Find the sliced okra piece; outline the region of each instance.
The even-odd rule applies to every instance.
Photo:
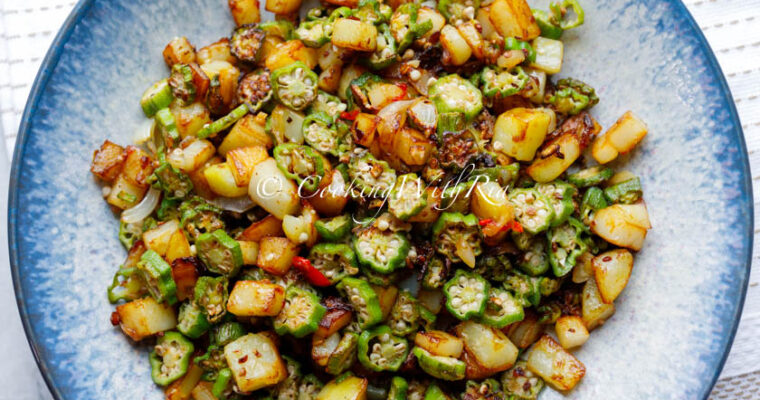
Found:
[[[420,320],[420,316],[418,300],[406,289],[400,291],[393,306],[389,315],[387,323],[394,335],[401,336],[406,336],[417,331]]]
[[[324,385],[316,376],[312,374],[308,374],[303,377],[299,385],[299,392],[297,400],[312,400],[316,399],[318,394],[321,390]]]
[[[418,364],[423,371],[432,376],[443,380],[452,381],[460,380],[465,378],[466,363],[453,357],[440,356],[434,355],[420,347],[414,346],[413,353],[417,359]]]
[[[520,66],[515,67],[511,70],[504,69],[488,66],[483,69],[481,75],[481,86],[483,95],[490,98],[498,95],[504,98],[519,93],[529,81],[529,77]]]
[[[321,219],[315,222],[315,227],[320,236],[327,241],[338,241],[344,238],[350,232],[353,225],[351,216],[347,214],[342,215],[326,219]]]
[[[611,168],[600,165],[592,167],[568,175],[567,178],[568,182],[579,188],[585,188],[599,185],[611,178],[614,172]]]
[[[447,212],[453,212],[457,213],[468,214],[470,210],[471,195],[473,188],[474,181],[468,181],[459,183],[453,186],[447,187],[441,192],[441,209]]]
[[[238,102],[246,105],[250,113],[254,113],[260,110],[272,97],[271,82],[271,78],[269,70],[265,69],[262,69],[246,74],[241,80],[238,85],[237,94]]]
[[[543,10],[533,9],[532,12],[534,19],[539,27],[541,32],[541,36],[551,39],[558,40],[560,39],[564,31],[562,28],[553,21],[551,15],[547,12]]]
[[[421,282],[422,287],[426,289],[439,289],[444,285],[447,279],[449,269],[443,259],[434,255],[431,258],[425,267]]]
[[[516,400],[533,400],[537,399],[539,394],[544,386],[544,381],[528,369],[526,361],[519,361],[510,369],[505,371],[501,378],[502,389],[506,395],[510,396]]]
[[[480,8],[480,0],[440,0],[437,4],[437,9],[452,25],[456,26],[460,22],[468,21],[474,19],[475,12]]]
[[[304,119],[302,127],[303,136],[306,143],[318,151],[324,154],[330,154],[335,156],[339,156],[339,135],[333,119],[330,115],[325,112],[320,111],[311,114]]]
[[[426,331],[435,329],[434,328],[437,317],[434,313],[425,307],[420,305],[419,309],[420,313],[420,319],[421,329],[424,329]]]
[[[181,203],[181,199],[172,199],[167,196],[163,196],[156,211],[156,217],[161,221],[168,221],[174,219],[176,219],[180,217],[178,208]]]
[[[158,111],[157,111],[154,117],[157,129],[154,130],[154,134],[157,135],[154,139],[156,145],[156,149],[160,150],[173,147],[174,143],[178,142],[180,137],[175,118],[169,108],[164,108]]]
[[[370,330],[364,331],[359,338],[358,347],[358,356],[359,360],[364,367],[370,370],[378,372],[385,371],[397,371],[406,360],[409,352],[409,345],[406,339],[394,335],[388,326],[383,325]]]
[[[505,188],[511,187],[519,177],[520,166],[519,162],[506,165],[499,165],[492,167],[487,167],[474,169],[472,173],[472,177],[483,176],[488,177],[490,180],[495,181],[501,186]]]
[[[388,200],[388,209],[393,215],[403,221],[405,221],[421,212],[427,206],[427,201],[424,194],[425,186],[421,179],[413,173],[399,176]]]
[[[198,256],[210,272],[230,277],[236,276],[243,264],[243,260],[242,253],[239,242],[230,237],[223,229],[219,229],[212,232],[202,234],[196,239],[195,244]]]
[[[374,70],[380,70],[389,66],[398,60],[398,48],[396,40],[391,32],[390,27],[386,24],[381,24],[378,28],[377,44],[375,50],[367,60],[367,64]]]
[[[396,181],[396,172],[391,168],[387,162],[376,159],[373,155],[368,152],[366,154],[351,158],[348,169],[350,178],[364,195],[381,195],[391,190]]]
[[[508,199],[512,202],[515,207],[515,216],[525,231],[534,234],[541,232],[549,228],[554,218],[554,209],[551,202],[540,192],[536,189],[515,189],[508,194]]]
[[[598,103],[599,99],[596,94],[594,88],[582,81],[571,78],[566,78],[558,81],[554,88],[548,91],[544,99],[544,103],[548,104],[557,112],[570,115],[576,115],[585,110],[589,109]]]
[[[226,305],[228,297],[228,282],[227,278],[223,276],[215,278],[205,276],[201,276],[196,283],[194,290],[194,295],[193,299],[196,304],[201,307],[207,319],[211,323],[219,322],[226,313]]]
[[[322,112],[326,113],[334,121],[338,119],[342,112],[346,111],[347,105],[343,103],[339,97],[326,92],[320,89],[315,100],[312,102],[307,110],[307,114],[311,115],[315,113]]]
[[[359,339],[359,335],[352,332],[346,332],[342,337],[337,346],[330,355],[327,361],[326,372],[333,375],[339,375],[347,370],[355,363],[357,356],[357,350]]]
[[[429,89],[429,96],[436,108],[439,115],[450,113],[462,113],[467,121],[473,120],[483,110],[483,101],[481,91],[469,81],[456,74],[452,74],[438,79]]]
[[[144,296],[146,292],[146,286],[137,267],[122,267],[115,273],[112,283],[108,288],[108,298],[110,303],[114,304],[122,300],[129,301],[135,300]]]
[[[615,184],[604,189],[605,198],[611,203],[631,204],[637,201],[643,195],[641,184],[639,178],[637,177]]]
[[[507,255],[505,254],[486,254],[477,260],[475,271],[485,278],[492,281],[501,282],[505,281],[509,273],[512,269],[512,264]]]
[[[398,53],[401,53],[408,48],[417,37],[422,36],[428,30],[432,28],[432,24],[428,20],[423,24],[418,24],[417,19],[420,6],[415,3],[405,3],[398,7],[392,15],[389,22],[390,31],[397,44]],[[427,29],[421,25],[429,25]]]
[[[406,266],[406,259],[411,247],[410,243],[406,237],[400,232],[394,232],[389,229],[383,231],[375,227],[369,227],[355,235],[353,239],[353,246],[356,252],[358,261],[362,264],[381,274],[389,274],[398,269]]]
[[[345,296],[353,307],[360,329],[366,329],[382,321],[383,317],[382,312],[377,294],[368,283],[364,280],[351,277],[346,277],[339,283],[337,287]]]
[[[437,252],[445,256],[453,263],[464,262],[471,267],[475,266],[475,257],[482,253],[482,247],[479,232],[479,222],[476,216],[472,214],[464,215],[460,213],[454,213],[444,212],[434,224],[432,228],[432,238],[434,247]]]
[[[394,376],[391,380],[388,392],[387,400],[406,400],[409,386],[407,381],[402,377],[398,376]]]
[[[495,379],[490,378],[479,382],[468,380],[465,385],[465,391],[462,395],[462,399],[467,400],[481,400],[502,399],[504,398],[499,381]],[[511,400],[517,400],[516,398]]]
[[[201,308],[196,304],[191,301],[189,301],[182,304],[179,309],[177,330],[184,335],[192,339],[196,339],[203,335],[211,326],[205,316]]]
[[[177,298],[176,294],[177,288],[172,276],[171,267],[159,254],[152,250],[147,250],[142,256],[136,267],[151,296],[158,302],[166,302],[171,305],[177,303]]]
[[[567,30],[581,26],[584,22],[585,16],[584,10],[580,5],[577,0],[564,0],[560,3],[559,1],[550,3],[550,11],[552,15],[552,21],[563,30]],[[575,16],[572,18],[567,18],[569,9],[572,9]]]
[[[566,223],[548,230],[547,237],[550,243],[549,250],[549,259],[555,276],[560,277],[564,276],[572,270],[576,263],[577,257],[586,252],[588,248],[585,242],[582,240],[581,235],[584,231],[584,225],[579,221],[571,217]]]
[[[446,299],[446,307],[451,314],[458,319],[463,320],[480,317],[484,314],[488,300],[490,285],[488,281],[478,274],[458,269],[453,277],[444,285],[443,289]]]
[[[246,62],[255,63],[257,60],[258,53],[262,46],[265,36],[264,31],[258,28],[256,24],[247,24],[241,26],[233,31],[230,40],[230,50],[232,54],[239,59]]]
[[[309,259],[314,267],[318,270],[333,284],[337,283],[346,276],[359,274],[359,270],[355,254],[349,245],[334,243],[320,243],[311,248],[309,255]]]
[[[361,0],[358,5],[358,6],[354,11],[353,16],[360,19],[361,21],[371,23],[376,25],[385,23],[389,20],[393,12],[391,7],[377,0]]]
[[[194,243],[200,235],[207,232],[212,232],[216,230],[225,228],[225,224],[221,217],[222,211],[218,208],[210,204],[200,197],[196,196],[186,200],[179,206],[180,224],[185,231],[189,234],[189,239]]]
[[[330,41],[329,26],[330,24],[327,19],[321,18],[323,19],[315,19],[301,22],[294,32],[297,39],[301,40],[308,47],[318,48]]]
[[[505,50],[518,50],[522,51],[525,55],[527,62],[534,63],[536,59],[536,51],[529,42],[520,40],[513,37],[507,37],[504,42],[504,46]]]
[[[118,238],[121,243],[128,252],[131,249],[135,242],[141,238],[143,233],[143,226],[142,221],[135,223],[128,223],[121,221],[120,225]]]
[[[166,332],[158,339],[154,348],[149,357],[151,368],[151,376],[154,382],[161,386],[166,386],[183,376],[187,371],[191,356],[194,350],[193,344],[181,334],[177,332]]]
[[[504,287],[514,293],[515,297],[522,302],[523,306],[536,306],[539,304],[541,297],[541,285],[542,277],[532,277],[518,272],[514,272],[507,279],[504,284]]]
[[[147,118],[153,117],[159,110],[169,107],[173,99],[172,91],[167,79],[162,79],[154,84],[143,93],[140,103],[142,109]]]
[[[245,335],[247,332],[244,326],[237,322],[227,322],[214,326],[211,330],[209,337],[210,343],[222,347],[239,338]]]
[[[279,169],[284,173],[287,178],[295,180],[299,186],[310,192],[316,190],[323,179],[325,175],[326,160],[322,156],[309,146],[294,144],[296,143],[284,143],[274,148],[273,154]]]
[[[550,226],[557,226],[565,222],[574,210],[573,195],[576,193],[577,189],[568,183],[560,181],[554,181],[550,183],[540,183],[536,185],[536,189],[544,195],[549,201],[554,211],[554,215]]]
[[[193,71],[190,65],[178,63],[172,66],[170,78],[168,80],[169,85],[171,88],[173,97],[178,100],[179,104],[183,106],[187,106],[195,101],[197,93],[196,87],[193,80]]]
[[[202,355],[198,356],[193,359],[193,362],[202,368],[204,372],[201,378],[206,381],[213,381],[217,379],[220,371],[228,367],[227,361],[224,356],[223,347],[212,344],[207,347],[206,352]]]
[[[517,263],[520,269],[525,273],[531,276],[538,276],[544,274],[549,268],[550,264],[549,257],[547,253],[547,241],[541,235],[537,236],[529,237],[529,244],[527,248],[523,248],[523,253],[518,256]]]
[[[286,41],[294,38],[293,34],[294,28],[293,23],[287,20],[272,20],[263,22],[258,25],[258,28],[262,30],[266,35],[270,35],[281,38]]]
[[[200,139],[204,139],[212,137],[230,127],[249,112],[248,106],[245,104],[241,104],[224,116],[210,123],[205,124],[195,135]]]
[[[232,371],[228,368],[224,368],[219,371],[212,387],[212,394],[217,398],[224,398],[226,392],[229,392],[232,381]]]
[[[522,302],[514,297],[510,292],[502,288],[492,287],[489,292],[488,299],[486,306],[486,310],[480,320],[484,324],[492,326],[499,329],[503,328],[510,324],[523,320],[524,316],[524,312]]]
[[[285,303],[281,311],[274,320],[274,328],[276,333],[280,335],[290,334],[298,338],[300,338],[312,333],[317,330],[319,322],[325,314],[326,308],[320,304],[318,296],[312,292],[295,286],[289,286],[286,292],[286,296]]]
[[[174,167],[169,163],[164,161],[160,163],[160,166],[154,170],[152,175],[148,178],[148,182],[157,189],[161,190],[164,194],[164,199],[172,200],[183,199],[189,195],[193,189],[193,185],[189,177],[178,169]]]
[[[360,268],[363,279],[364,279],[372,285],[378,286],[385,287],[396,284],[402,276],[404,270],[402,269],[397,270],[388,274],[381,273],[371,268],[362,265]]]
[[[298,61],[287,66],[282,67],[272,72],[271,78],[274,97],[284,105],[294,110],[301,110],[305,108],[314,101],[317,95],[317,88],[318,76],[305,65],[302,62]]]
[[[608,204],[603,190],[595,186],[587,189],[583,196],[580,209],[581,217],[584,223],[588,225],[590,224],[594,212],[608,206]]]

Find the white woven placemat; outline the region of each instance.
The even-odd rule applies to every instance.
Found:
[[[729,83],[738,109],[748,146],[752,171],[760,171],[760,0],[684,0],[698,22],[716,54]],[[0,157],[5,149],[11,155],[20,119],[32,82],[50,43],[76,1],[69,0],[0,0],[0,131],[4,136],[6,148],[0,147]],[[740,327],[730,355],[711,399],[760,399],[760,346],[757,338],[760,334],[760,272],[753,272]],[[5,357],[0,363],[0,376],[32,376],[37,373],[30,361]],[[0,390],[0,399],[32,399],[40,396],[36,388],[29,388],[27,384],[7,379],[14,397],[5,397],[5,390]],[[0,299],[0,315],[16,315],[11,295]],[[760,186],[755,185],[755,208],[759,211]],[[756,239],[753,266],[760,262],[760,253]],[[760,180],[760,175],[753,175],[753,182]],[[0,386],[9,389],[1,378]],[[757,234],[760,230],[756,215]],[[224,6],[225,1],[219,0],[220,6]],[[19,330],[15,335],[24,335]]]

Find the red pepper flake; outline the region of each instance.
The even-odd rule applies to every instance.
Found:
[[[309,260],[303,257],[297,256],[292,259],[292,265],[302,273],[303,273],[308,281],[313,285],[323,287],[329,286],[330,284],[329,280],[324,276],[324,274],[313,266]]]
[[[116,326],[120,324],[120,317],[118,313],[118,312],[113,311],[115,312],[112,312],[110,317],[110,321],[113,326]]]
[[[493,220],[489,218],[487,219],[482,219],[479,221],[479,225],[482,227],[484,227],[493,222]]]
[[[355,120],[360,111],[361,110],[358,109],[348,112],[345,111],[340,113],[340,118],[353,121],[354,120]]]
[[[246,355],[244,356],[237,361],[241,364],[244,363],[248,360],[248,355]]]
[[[408,89],[408,87],[406,83],[400,82],[402,83],[397,83],[396,86],[400,88],[402,90],[402,94],[392,99],[392,101],[397,101],[405,99],[407,95]]]
[[[515,232],[522,233],[524,232],[524,230],[520,223],[517,221],[512,220],[507,226],[510,227],[508,228],[514,230]]]

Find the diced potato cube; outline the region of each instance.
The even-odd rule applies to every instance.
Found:
[[[472,50],[469,44],[456,28],[447,24],[441,29],[440,39],[441,43],[449,58],[448,59],[450,64],[456,66],[464,64],[472,55]]]
[[[367,97],[372,107],[379,110],[404,94],[403,89],[394,84],[388,83],[379,83],[371,86],[367,93]]]
[[[231,53],[229,39],[225,37],[217,41],[198,50],[196,56],[198,64],[202,65],[212,61],[225,61],[231,64],[235,64],[237,60]],[[242,0],[246,2],[250,0]]]
[[[328,184],[323,181],[317,192],[307,200],[320,215],[327,217],[336,216],[342,212],[348,201],[349,196],[348,185],[345,181],[340,171],[335,169],[331,172],[332,176]]]
[[[282,105],[277,105],[272,112],[269,120],[271,133],[278,142],[284,142],[300,144],[304,142],[303,132],[302,128],[305,117],[303,113],[294,110]]]
[[[122,171],[122,174],[126,180],[134,185],[145,188],[149,187],[148,186],[147,178],[153,173],[153,162],[149,155],[144,151],[134,146],[127,146],[126,151],[126,157]]]
[[[125,209],[130,208],[138,204],[144,196],[147,189],[146,187],[136,185],[132,183],[126,178],[124,174],[120,174],[114,183],[106,200],[109,204],[121,209]]]
[[[599,293],[598,287],[595,279],[589,279],[585,284],[582,293],[582,319],[586,327],[591,330],[605,322],[608,318],[614,314],[615,310],[614,304],[608,304],[604,303]]]
[[[571,390],[582,379],[585,374],[585,366],[570,353],[565,350],[555,341],[549,335],[543,335],[530,351],[527,362],[527,368],[532,372],[538,375],[546,381],[549,385],[558,390]]]
[[[262,146],[268,149],[273,148],[273,143],[271,137],[266,133],[265,129],[266,115],[262,114],[255,116],[248,114],[236,122],[231,129],[229,133],[223,140],[218,149],[219,153],[226,156],[228,152],[236,148],[251,146]]]
[[[193,297],[194,288],[197,282],[199,275],[198,271],[197,258],[178,258],[171,262],[172,277],[177,287],[177,297],[180,302]]]
[[[167,157],[167,161],[174,167],[186,172],[192,172],[204,165],[214,155],[216,151],[212,143],[206,140],[194,140],[184,148],[180,147],[173,150]]]
[[[581,142],[577,135],[570,133],[563,135],[544,146],[538,156],[526,170],[527,174],[537,182],[543,183],[552,181],[558,177],[566,170],[577,160],[581,153]]]
[[[285,215],[292,215],[298,212],[300,205],[300,198],[298,194],[298,189],[294,182],[286,177],[278,167],[276,162],[272,157],[254,166],[254,168],[248,188],[248,194],[255,203],[271,214],[280,219],[284,218]]]
[[[264,218],[253,223],[241,233],[239,239],[242,240],[254,242],[259,242],[263,237],[281,236],[285,235],[282,229],[282,221],[272,215],[269,215]]]
[[[589,339],[589,333],[581,318],[577,316],[567,315],[559,318],[555,324],[555,330],[560,343],[563,348],[569,349],[581,346]]]
[[[352,126],[352,135],[357,144],[368,147],[373,143],[376,135],[376,125],[375,114],[359,113],[356,117]]]
[[[418,346],[432,354],[438,356],[459,358],[463,352],[464,346],[464,342],[459,338],[443,331],[433,331],[423,332],[421,331],[416,334],[414,342]]]
[[[620,294],[626,286],[630,277],[633,267],[633,256],[628,250],[622,249],[615,249],[598,255],[593,259],[592,264],[595,278],[602,301],[607,304],[612,303]]]
[[[228,0],[228,4],[232,16],[237,26],[248,24],[256,23],[260,22],[260,13],[258,0]]]
[[[248,192],[248,188],[244,186],[238,186],[229,163],[222,163],[209,166],[203,172],[210,188],[216,195],[232,198],[242,196]]]
[[[317,395],[316,400],[365,400],[367,397],[367,389],[368,383],[367,379],[354,376],[344,377],[339,383],[336,379],[326,384]]]
[[[116,311],[118,315],[122,331],[135,341],[139,341],[146,337],[175,328],[177,321],[174,309],[169,305],[165,303],[159,303],[151,297],[145,297],[128,303],[117,306]]]
[[[327,338],[350,324],[353,318],[353,313],[350,308],[338,306],[336,307],[332,307],[330,302],[333,302],[333,299],[329,299],[326,303],[327,311],[319,322],[317,330],[314,334],[315,337],[322,338]],[[345,304],[340,300],[336,300],[333,304]]]
[[[351,64],[343,69],[343,73],[340,78],[337,94],[340,99],[346,100],[346,91],[350,85],[351,81],[357,78],[367,71],[366,67],[356,64]]]
[[[240,391],[245,392],[253,391],[264,387],[274,385],[286,379],[288,374],[285,364],[281,358],[275,344],[268,335],[250,333],[235,340],[224,347],[224,354],[228,365],[232,372],[236,384]]]
[[[336,332],[329,336],[325,337],[314,335],[312,337],[312,346],[311,355],[313,360],[318,366],[325,367],[331,354],[333,353],[339,344],[341,338],[340,334]]]
[[[593,254],[589,252],[585,252],[577,258],[576,264],[573,269],[572,276],[572,281],[575,283],[583,283],[588,280],[593,278],[593,268],[592,266]]]
[[[481,32],[484,39],[489,40],[493,40],[501,38],[500,34],[496,30],[496,29],[490,19],[490,8],[486,7],[480,7],[477,11],[476,19],[479,23],[481,27]]]
[[[496,0],[491,4],[489,13],[490,21],[496,30],[504,37],[514,37],[523,40],[530,40],[539,36],[540,30],[533,16],[530,8],[525,0]]]
[[[446,23],[445,17],[436,10],[427,6],[423,6],[418,10],[417,19],[417,24],[423,24],[427,21],[431,21],[432,28],[426,32],[423,36],[424,38],[428,38],[436,33],[440,32],[443,27]]]
[[[533,40],[532,45],[536,53],[536,57],[535,62],[531,64],[531,67],[539,69],[549,74],[555,74],[561,71],[563,60],[563,43],[560,41],[542,37],[538,37]]]
[[[478,59],[482,59],[484,56],[485,44],[483,38],[474,21],[468,21],[462,23],[456,27],[460,34],[470,47],[474,56]]]
[[[496,182],[492,181],[486,182],[478,182],[471,198],[470,205],[471,211],[481,220],[490,219],[504,223],[508,222],[514,219],[514,205],[507,199],[505,190]]]
[[[106,139],[99,149],[94,152],[90,170],[97,177],[105,181],[110,182],[117,178],[122,170],[126,157],[126,153],[124,148]]]
[[[556,116],[552,110],[539,108],[535,109],[521,108],[513,108],[499,115],[494,126],[493,148],[520,161],[531,161],[534,157],[537,150],[543,142],[546,136],[556,125]]]
[[[144,242],[147,247],[162,256],[166,256],[173,235],[180,230],[179,220],[173,219],[161,224],[154,228],[144,232],[142,237]]]
[[[398,289],[394,286],[382,286],[372,285],[373,290],[376,292],[384,321],[391,311],[394,304],[398,295]]]
[[[645,137],[648,131],[647,125],[630,111],[628,111],[612,126],[611,126],[605,135],[607,142],[611,144],[618,152],[622,154],[630,151]]]
[[[259,252],[256,264],[257,266],[274,275],[280,276],[286,274],[292,263],[293,258],[298,254],[298,246],[286,238],[282,237],[266,237],[261,239],[259,246]]]
[[[283,217],[283,221],[282,228],[285,235],[291,242],[298,244],[304,244],[310,247],[316,243],[318,236],[315,226],[315,222],[320,218],[314,209],[308,202],[304,202],[300,216],[287,215]]]
[[[258,253],[259,245],[257,242],[247,241],[238,240],[241,250],[243,257],[243,265],[255,265],[258,257]]]
[[[338,87],[340,83],[340,79],[342,72],[342,65],[330,65],[322,70],[318,78],[318,87],[323,90],[327,92],[334,93]]]
[[[263,281],[237,281],[235,285],[230,293],[227,305],[227,310],[231,313],[237,316],[250,317],[276,316],[283,307],[285,300],[285,289],[281,286],[265,280]]]
[[[227,162],[229,165],[236,183],[240,187],[245,187],[247,193],[247,187],[250,181],[253,169],[257,164],[268,158],[267,148],[261,146],[238,147],[227,153]]]
[[[435,149],[436,143],[423,133],[413,128],[405,127],[396,132],[392,139],[393,153],[401,159],[406,164],[412,166],[421,166],[426,164]]]
[[[170,263],[177,259],[192,256],[190,245],[184,233],[181,229],[177,229],[171,236],[167,247],[165,256],[166,260]]]
[[[526,312],[525,318],[521,321],[508,326],[506,332],[511,341],[520,349],[525,349],[537,341],[543,332],[543,325],[539,323],[536,314],[532,312]]]
[[[343,18],[339,18],[335,20],[333,27],[333,32],[331,40],[332,44],[338,47],[346,48],[354,50],[370,52],[375,50],[376,46],[377,32],[377,28],[372,24],[353,19]]]
[[[606,139],[606,135],[602,136],[598,136],[594,141],[591,149],[593,158],[601,164],[605,164],[610,162],[617,158],[619,154],[617,150]]]
[[[216,194],[211,190],[204,173],[206,169],[212,165],[223,163],[222,157],[214,156],[203,165],[190,173],[188,175],[193,185],[195,191],[202,197],[212,199],[216,197]]]
[[[617,204],[610,206],[619,210],[627,222],[636,226],[646,229],[650,229],[652,227],[644,200],[640,200],[636,203],[632,204]]]
[[[266,0],[265,9],[275,14],[288,14],[293,13],[298,11],[301,5],[301,0]]]
[[[166,63],[170,68],[176,63],[188,64],[196,61],[196,57],[195,50],[186,37],[176,37],[169,42],[163,51],[163,56]]]
[[[607,241],[621,247],[625,247],[636,251],[640,250],[643,245],[647,233],[647,229],[629,222],[630,214],[626,214],[620,207],[611,206],[595,212],[591,224],[591,229],[593,232]]]
[[[638,177],[630,171],[626,170],[616,172],[610,179],[608,179],[604,184],[605,187],[609,187]]]
[[[518,349],[501,330],[471,321],[465,321],[456,326],[456,331],[458,336],[463,339],[465,348],[476,360],[479,365],[493,373],[506,370],[513,366],[517,359],[518,355]]]
[[[265,59],[265,66],[272,71],[282,67],[290,65],[297,61],[301,61],[310,69],[314,69],[318,62],[316,49],[307,47],[299,40],[289,40],[277,46]],[[273,0],[276,1],[289,1],[287,0]]]
[[[175,101],[170,105],[170,109],[175,119],[177,130],[182,138],[193,137],[202,129],[204,125],[211,122],[210,112],[205,105],[199,102],[194,103],[187,106],[181,106],[180,103]]]

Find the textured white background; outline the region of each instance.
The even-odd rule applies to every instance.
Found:
[[[5,204],[7,188],[7,158],[12,152],[20,119],[32,81],[50,43],[75,2],[68,0],[0,0],[0,132],[5,140],[5,146],[0,146],[0,170],[3,179],[0,183],[0,223],[5,224]],[[748,145],[752,170],[760,172],[760,70],[760,0],[684,0],[698,22],[716,54],[730,85],[740,116]],[[28,400],[48,397],[31,358],[18,318],[7,266],[5,229],[0,231],[0,320],[0,399]],[[760,273],[755,271],[751,277],[750,286],[738,334],[726,365],[711,398],[718,399],[760,399],[760,346],[757,338],[760,332]],[[756,242],[753,267],[760,258]],[[755,200],[760,199],[760,189],[755,189]],[[759,172],[752,181],[760,180]],[[757,233],[760,229],[756,216]]]

